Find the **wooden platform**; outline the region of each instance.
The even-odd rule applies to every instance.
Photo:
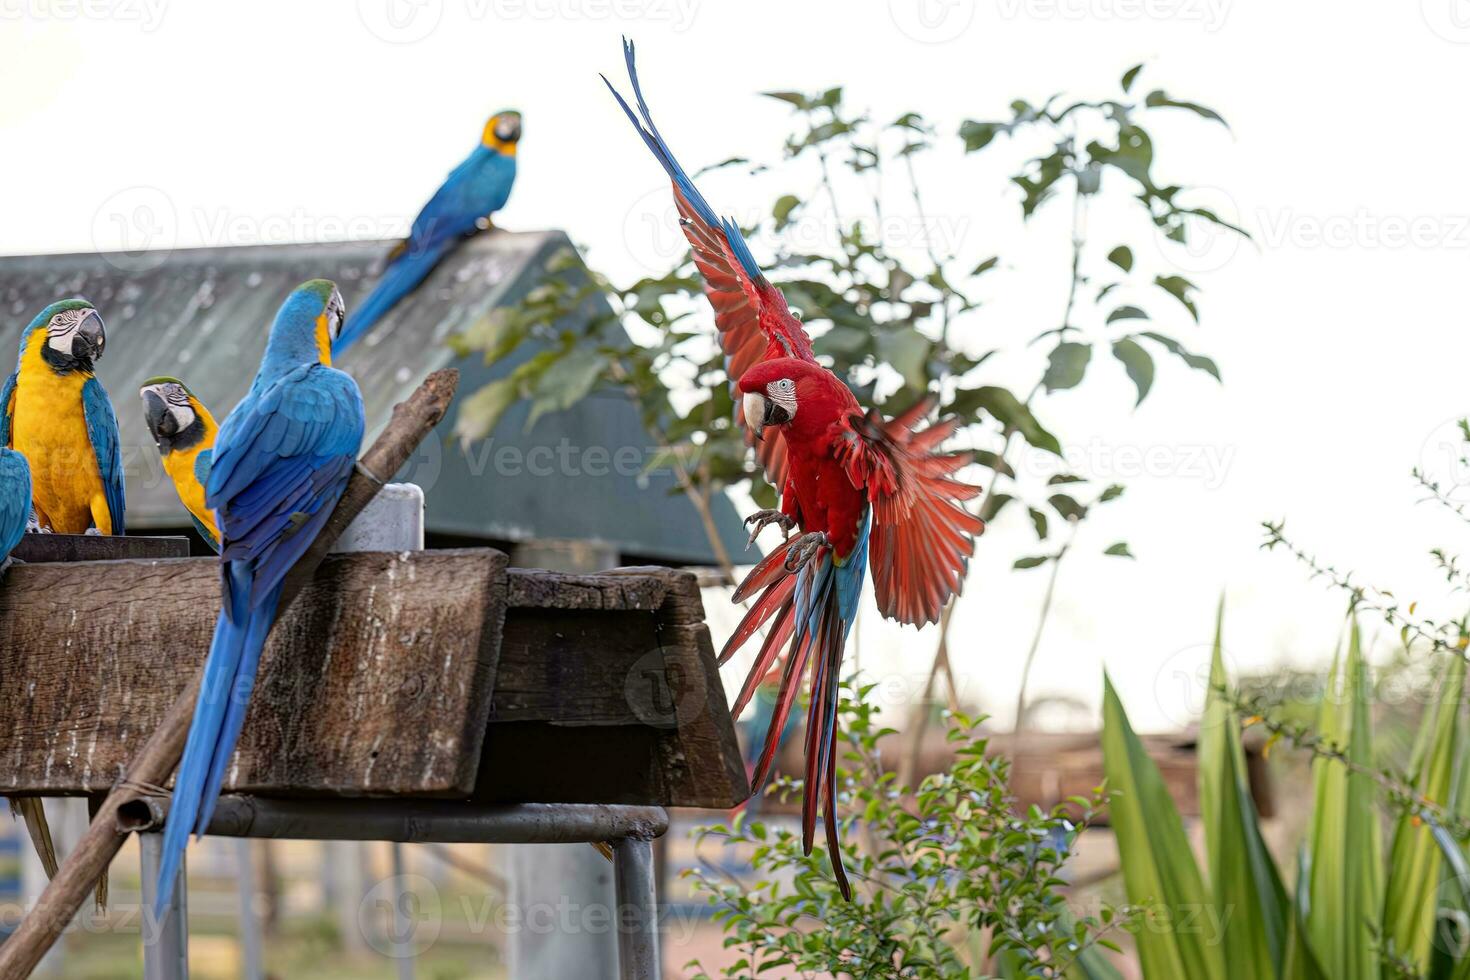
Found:
[[[282,797],[430,797],[502,802],[572,802],[729,807],[749,793],[693,576],[664,569],[629,569],[585,577],[507,568],[503,553],[482,549],[333,555],[277,627],[263,657],[244,732],[226,782],[227,791]],[[13,566],[0,589],[0,794],[88,795],[106,792],[205,657],[219,606],[218,563],[210,558],[62,562]]]

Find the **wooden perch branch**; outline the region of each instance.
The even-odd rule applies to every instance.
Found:
[[[118,807],[141,795],[139,784],[163,784],[177,765],[183,751],[203,670],[185,689],[129,766],[127,778],[115,787],[95,813],[87,832],[65,860],[34,906],[0,948],[0,977],[24,977],[30,974],[64,930],[128,836],[117,829]],[[360,460],[360,466],[321,534],[287,577],[277,616],[285,612],[342,532],[379,490],[380,484],[362,473],[364,469],[386,481],[392,477],[444,416],[457,388],[458,372],[450,368],[432,373],[406,401],[395,406],[389,424]]]

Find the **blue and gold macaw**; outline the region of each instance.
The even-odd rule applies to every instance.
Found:
[[[205,493],[218,426],[208,408],[178,379],[170,377],[157,377],[146,380],[140,389],[146,422],[158,448],[165,470],[199,533],[216,552],[220,551],[219,532],[215,515],[205,502]]]
[[[24,534],[32,510],[32,482],[27,459],[20,453],[8,448],[0,448],[0,577],[11,562],[9,556]],[[41,799],[33,797],[9,797],[12,812],[22,818],[48,878],[54,876],[58,868],[56,853]]]
[[[480,143],[451,173],[414,221],[409,236],[392,250],[374,289],[350,317],[334,350],[339,356],[407,295],[419,286],[436,266],[463,239],[490,225],[491,215],[505,206],[515,178],[517,146],[522,132],[521,113],[509,109],[493,115],[485,125]]]
[[[22,454],[12,449],[0,447],[0,575],[10,563],[10,554],[19,542],[25,531],[32,510],[32,482],[28,462]]]
[[[230,759],[242,728],[259,659],[272,624],[286,575],[319,534],[348,483],[364,433],[364,409],[358,386],[348,375],[331,367],[331,349],[343,321],[343,301],[333,282],[312,279],[292,292],[275,317],[264,357],[252,387],[220,427],[205,491],[205,505],[215,512],[220,533],[223,600],[182,760],[178,771],[165,833],[156,908],[161,911],[169,901],[191,829],[201,836],[206,830]]]
[[[94,527],[101,534],[123,534],[125,501],[120,437],[113,407],[93,370],[105,347],[105,329],[100,316],[90,302],[76,297],[51,304],[32,321],[22,335],[16,372],[0,387],[0,444],[21,452],[30,464],[35,517],[40,527],[59,533],[81,534]]]

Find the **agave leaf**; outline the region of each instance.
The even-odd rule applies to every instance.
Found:
[[[1374,932],[1381,927],[1383,895],[1382,842],[1376,807],[1376,785],[1370,776],[1337,760],[1318,757],[1314,762],[1315,804],[1309,836],[1310,858],[1309,907],[1306,921],[1308,938],[1327,975],[1337,980],[1377,980],[1382,970]],[[1370,768],[1373,764],[1372,728],[1369,713],[1368,678],[1362,655],[1360,631],[1355,620],[1351,623],[1346,657],[1336,657],[1319,712],[1318,732],[1323,739],[1339,747],[1352,766]]]
[[[1390,855],[1389,874],[1385,891],[1384,931],[1393,951],[1421,971],[1428,970],[1437,910],[1443,857],[1433,829],[1416,814],[1405,810],[1397,818]],[[1465,738],[1459,716],[1465,678],[1465,662],[1459,655],[1447,655],[1440,677],[1438,696],[1423,717],[1410,764],[1410,782],[1419,797],[1448,807],[1452,802],[1458,755]],[[1465,863],[1457,844],[1450,838],[1460,864]],[[1452,874],[1460,873],[1451,865]]]
[[[1116,837],[1129,902],[1140,909],[1143,919],[1135,937],[1141,971],[1147,980],[1224,980],[1225,972],[1218,930],[1224,911],[1213,904],[1203,882],[1178,813],[1157,768],[1132,729],[1112,684],[1105,674],[1103,745],[1111,821]]]
[[[1223,598],[1217,617],[1209,680],[1198,745],[1198,785],[1212,895],[1217,908],[1233,910],[1224,927],[1226,977],[1248,980],[1280,975],[1286,959],[1291,910],[1281,876],[1263,840],[1249,783],[1237,714],[1223,692],[1227,683],[1221,653]]]

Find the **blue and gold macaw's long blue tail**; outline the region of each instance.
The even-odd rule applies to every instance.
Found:
[[[333,357],[338,357],[363,336],[400,301],[418,288],[443,258],[459,244],[461,236],[451,236],[420,243],[405,243],[403,250],[390,258],[377,284],[367,298],[349,314],[347,321],[333,347]]]
[[[242,729],[259,660],[272,624],[282,590],[278,584],[257,603],[252,603],[252,575],[244,562],[226,563],[224,574],[230,608],[221,611],[206,662],[204,674],[182,760],[178,769],[165,831],[155,913],[166,908],[178,876],[191,829],[201,837],[209,823],[228,764]]]
[[[852,895],[841,857],[836,812],[837,717],[841,663],[847,637],[856,617],[865,577],[872,512],[865,514],[854,549],[843,558],[824,547],[794,573],[787,568],[788,552],[801,538],[792,538],[765,557],[742,582],[735,595],[736,603],[759,591],[761,595],[743,619],[721,653],[721,665],[768,620],[772,624],[731,713],[738,718],[790,640],[766,739],[752,778],[752,793],[761,792],[774,764],[781,738],[810,662],[811,666],[811,697],[806,721],[805,778],[803,797],[803,846],[806,854],[812,853],[818,804],[823,812],[826,839],[835,876],[845,897]]]

